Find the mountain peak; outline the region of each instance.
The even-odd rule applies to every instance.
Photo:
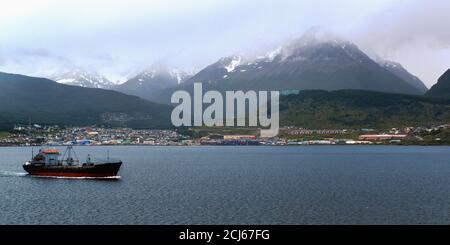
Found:
[[[377,63],[351,42],[342,39],[328,32],[312,29],[299,38],[294,40],[252,60],[245,60],[240,56],[232,56],[223,58],[202,70],[186,82],[186,87],[195,82],[202,82],[207,86],[218,91],[229,90],[262,90],[319,89],[330,90],[352,89],[411,94],[423,94],[426,89],[422,82],[403,69],[396,74],[392,70],[402,67],[397,63],[387,63],[387,68]],[[405,77],[410,78],[412,81],[404,81]]]
[[[59,83],[74,86],[84,87],[91,88],[95,88],[110,89],[115,85],[105,77],[95,72],[90,72],[77,68],[70,71],[63,73],[52,75],[51,79]]]
[[[226,72],[233,72],[237,66],[241,65],[243,61],[243,57],[238,55],[232,55],[234,56],[225,57],[221,58],[218,62],[218,65],[222,67],[219,68],[224,68],[228,71]]]
[[[191,77],[193,74],[181,70],[176,68],[170,68],[166,66],[158,65],[154,65],[144,70],[144,71],[130,79],[126,82],[114,88],[118,91],[148,99],[149,98],[160,90],[171,87],[175,87],[181,84]]]
[[[328,31],[322,28],[313,27],[308,30],[299,38],[293,41],[292,43],[303,46],[325,43],[341,44],[350,43],[349,41],[343,39],[330,31]]]
[[[141,73],[137,75],[131,79],[130,80],[136,79],[141,82],[146,82],[148,83],[153,81],[151,80],[176,80],[177,84],[180,84],[186,80],[186,78],[190,76],[190,73],[181,70],[176,68],[172,68],[165,66],[159,65],[155,65],[146,69]],[[172,83],[169,85],[173,85]]]
[[[310,29],[299,38],[293,40],[265,54],[265,56],[259,57],[260,60],[266,60],[267,62],[271,62],[277,60],[281,62],[292,61],[303,61],[309,59],[316,60],[322,58],[328,59],[336,55],[348,55],[363,62],[363,60],[368,61],[368,57],[354,44],[335,35],[330,32],[325,31],[321,29]]]

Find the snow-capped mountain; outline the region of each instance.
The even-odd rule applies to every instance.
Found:
[[[316,89],[331,90],[352,89],[411,94],[424,94],[423,84],[419,79],[413,82],[407,79],[405,75],[406,70],[401,71],[380,65],[372,59],[351,42],[328,35],[322,35],[315,32],[309,32],[300,38],[275,49],[262,56],[250,60],[239,56],[234,56],[223,58],[202,70],[187,81],[185,87],[191,86],[195,82],[201,82],[210,89],[227,90],[265,90]]]
[[[170,97],[175,90],[184,90],[191,91],[195,82],[203,83],[204,90],[217,90],[221,91],[230,90],[295,90],[318,89],[331,91],[347,89],[409,94],[424,94],[426,88],[422,81],[411,74],[399,64],[391,61],[372,59],[354,44],[330,34],[313,30],[306,33],[301,37],[278,47],[256,58],[248,58],[237,55],[222,58],[195,74],[191,74],[175,69],[159,66],[154,66],[133,77],[123,84],[111,88],[121,92],[161,103],[170,103]],[[79,86],[103,87],[108,89],[108,86],[102,85],[102,78],[93,83],[92,77],[84,75],[85,80],[75,79],[69,75],[56,80],[73,85],[76,81]],[[79,81],[90,81],[86,84]]]
[[[59,83],[68,85],[75,86],[90,88],[95,88],[110,89],[116,85],[110,81],[105,77],[96,73],[93,73],[78,69],[72,71],[59,74],[52,76],[51,79]]]
[[[158,66],[159,67],[152,67],[146,70],[141,73],[130,79],[126,82],[116,87],[115,90],[128,94],[137,96],[148,99],[152,97],[152,95],[159,92],[160,90],[180,85],[185,81],[192,76],[192,74],[176,69]]]
[[[228,78],[229,75],[237,71],[237,68],[243,65],[244,59],[242,56],[232,56],[228,57],[221,58],[221,59],[215,63],[205,68],[186,81],[189,83],[198,82],[215,83]]]
[[[193,75],[186,72],[182,71],[178,69],[163,67],[156,67],[152,68],[146,70],[127,81],[127,83],[131,81],[138,81],[138,85],[141,86],[146,83],[149,84],[159,85],[162,87],[168,87],[180,84]],[[163,80],[167,80],[166,84]]]

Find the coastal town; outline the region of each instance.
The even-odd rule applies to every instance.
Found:
[[[222,130],[211,131],[205,130],[199,132],[192,129],[180,130],[159,130],[99,127],[95,126],[87,127],[66,127],[54,125],[49,126],[33,124],[35,125],[16,125],[11,131],[0,133],[0,146],[53,146],[76,145],[85,146],[108,145],[137,145],[160,146],[186,146],[209,145],[268,145],[275,146],[298,145],[366,145],[374,144],[433,145],[450,145],[450,123],[432,127],[416,127],[394,128],[384,130],[368,129],[308,129],[296,127],[284,127],[280,129],[280,133],[277,137],[269,138],[260,138],[257,129],[243,133],[236,131],[232,133]]]

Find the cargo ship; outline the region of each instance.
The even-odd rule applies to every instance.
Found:
[[[91,156],[87,156],[86,162],[82,163],[77,159],[72,146],[68,146],[62,157],[60,151],[55,149],[40,149],[37,155],[31,154],[33,155],[31,160],[26,162],[23,166],[24,170],[33,176],[52,177],[71,177],[75,178],[79,177],[98,178],[103,178],[118,177],[118,173],[123,162],[119,160],[110,160],[108,155],[107,160],[102,162],[98,161],[92,161]]]

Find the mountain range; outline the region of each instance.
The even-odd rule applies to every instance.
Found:
[[[45,124],[76,125],[93,125],[124,126],[142,128],[165,128],[170,127],[170,116],[171,106],[158,104],[136,97],[109,90],[64,85],[45,78],[38,78],[6,73],[0,73],[0,129],[10,129],[15,124],[27,124],[30,118],[34,123]]]
[[[372,58],[367,55],[354,44],[348,41],[333,37],[322,38],[318,32],[308,32],[299,38],[256,58],[246,58],[238,55],[222,58],[194,74],[160,66],[151,67],[120,85],[115,85],[97,74],[92,75],[84,73],[72,73],[57,77],[53,80],[67,84],[80,86],[111,89],[160,103],[170,104],[170,95],[177,90],[184,90],[191,91],[195,82],[202,82],[205,90],[281,90],[301,90],[318,89],[330,91],[350,89],[419,95],[426,93],[427,88],[421,80],[410,73],[399,63],[382,59],[378,57]]]
[[[429,91],[420,79],[408,72],[401,64],[376,57],[372,58],[367,55],[354,44],[347,41],[334,38],[325,39],[309,34],[302,37],[263,55],[255,58],[246,58],[238,55],[222,58],[194,74],[162,66],[153,66],[119,85],[113,83],[101,75],[79,69],[53,76],[54,80],[4,73],[0,73],[0,129],[7,129],[18,123],[27,123],[30,117],[36,124],[87,125],[96,124],[112,126],[126,126],[138,128],[171,128],[170,117],[171,112],[170,97],[175,90],[185,90],[192,92],[194,82],[202,82],[204,90],[281,90],[284,95],[280,99],[281,125],[320,128],[385,127],[446,123],[450,122],[450,70],[444,73],[436,84]]]
[[[177,69],[173,69],[163,66],[155,66],[148,69],[139,74],[120,85],[113,87],[114,90],[128,94],[138,96],[142,98],[152,100],[155,94],[164,89],[175,87],[184,82],[192,76],[192,74]]]
[[[399,64],[391,61],[379,60],[375,61],[358,48],[355,44],[337,39],[329,40],[322,40],[309,36],[305,36],[255,59],[246,59],[240,56],[232,56],[223,58],[203,69],[185,82],[173,87],[164,89],[146,98],[163,103],[169,103],[171,94],[176,90],[192,90],[192,83],[201,82],[205,90],[217,90],[221,91],[230,90],[303,90],[318,89],[330,91],[346,89],[351,89],[419,95],[423,94],[428,90],[421,80],[410,73]]]

